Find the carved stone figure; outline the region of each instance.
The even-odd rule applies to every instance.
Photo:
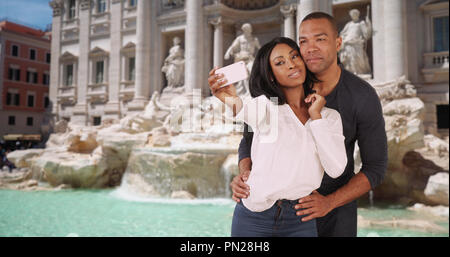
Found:
[[[146,107],[143,115],[146,117],[151,118],[156,117],[156,119],[163,120],[171,110],[170,107],[166,106],[160,102],[160,97],[161,97],[158,91],[155,91],[151,97],[151,98],[149,102]]]
[[[180,8],[184,6],[184,0],[164,0],[163,3],[163,7],[167,9],[171,9]]]
[[[261,47],[258,39],[252,35],[252,26],[248,23],[244,23],[241,28],[243,32],[243,34],[239,36],[234,40],[232,44],[228,49],[224,57],[227,61],[232,55],[235,62],[244,61],[246,65],[249,72],[251,71],[254,60],[256,53],[259,49]],[[236,86],[237,94],[240,96],[248,95],[249,93],[248,81],[242,81]]]
[[[165,73],[166,78],[168,83],[166,87],[172,88],[176,87],[180,87],[184,85],[184,70],[185,64],[184,51],[180,45],[181,41],[179,37],[175,37],[173,40],[173,47],[169,51],[169,56],[165,59],[164,64],[162,68],[162,72]]]
[[[365,21],[359,21],[360,11],[356,9],[352,9],[349,13],[352,20],[345,25],[344,29],[340,32],[343,42],[340,53],[340,59],[346,69],[356,74],[371,74],[371,69],[366,51],[366,44],[372,35],[372,25],[369,17],[367,14]],[[367,8],[368,15],[370,11],[370,5]]]

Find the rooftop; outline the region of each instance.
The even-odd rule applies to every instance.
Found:
[[[23,25],[4,19],[0,21],[0,31],[7,31],[23,35],[24,36],[29,36],[34,37],[39,39],[50,40],[50,32],[45,32],[41,30],[33,28]]]

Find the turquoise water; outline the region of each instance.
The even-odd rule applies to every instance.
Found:
[[[137,201],[125,200],[117,195],[117,191],[111,190],[69,190],[29,192],[5,190],[0,190],[0,236],[54,236],[58,237],[69,236],[164,236],[184,237],[207,236],[226,237],[230,235],[230,228],[234,204],[231,200],[225,199],[195,200],[169,200]],[[448,236],[448,221],[444,221],[439,224],[447,229],[446,233],[435,234],[411,230],[393,229],[358,229],[358,236]],[[403,209],[361,209],[358,213],[364,216],[382,217],[390,216],[406,217],[414,213]]]
[[[371,237],[375,236],[384,237],[449,237],[449,223],[448,219],[442,218],[436,220],[436,217],[434,217],[434,223],[438,225],[446,231],[444,232],[426,232],[417,230],[397,228],[358,228],[358,236],[363,237]],[[401,206],[386,206],[383,208],[358,208],[358,214],[362,216],[366,219],[377,220],[391,220],[395,219],[400,220],[426,220],[431,217],[426,217],[422,214],[414,211],[408,210]]]

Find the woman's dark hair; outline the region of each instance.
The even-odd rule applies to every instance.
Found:
[[[277,44],[285,44],[289,46],[300,54],[300,49],[296,42],[289,38],[283,37],[277,37],[268,43],[262,46],[258,52],[255,58],[250,76],[249,83],[250,94],[253,98],[264,95],[269,99],[272,97],[277,97],[279,106],[287,103],[285,95],[275,77],[270,64],[270,55]],[[303,85],[305,96],[309,95],[312,91],[313,83],[320,82],[313,73],[308,70],[305,63],[306,73],[306,77]],[[249,132],[249,126],[245,123],[244,130],[244,137],[246,140],[248,145],[251,145],[252,137],[253,134]]]
[[[289,46],[300,54],[300,49],[296,42],[289,38],[283,37],[277,37],[268,43],[262,46],[258,52],[255,58],[249,80],[249,86],[251,97],[257,97],[264,94],[269,99],[272,97],[278,97],[278,105],[287,104],[286,98],[280,86],[273,73],[270,63],[270,55],[277,44],[285,44]],[[305,64],[306,72],[306,77],[303,86],[305,92],[305,96],[309,95],[312,91],[313,83],[320,81],[308,70]]]

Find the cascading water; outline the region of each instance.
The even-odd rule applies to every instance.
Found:
[[[238,172],[237,163],[237,148],[239,135],[207,134],[183,133],[171,138],[170,146],[162,147],[143,146],[134,148],[130,154],[126,170],[117,193],[125,197],[164,198],[200,199],[223,198],[230,198],[231,194],[229,184],[232,177]]]
[[[370,190],[369,193],[369,202],[371,208],[372,206],[373,208],[374,204],[373,198],[374,194],[373,190]]]

